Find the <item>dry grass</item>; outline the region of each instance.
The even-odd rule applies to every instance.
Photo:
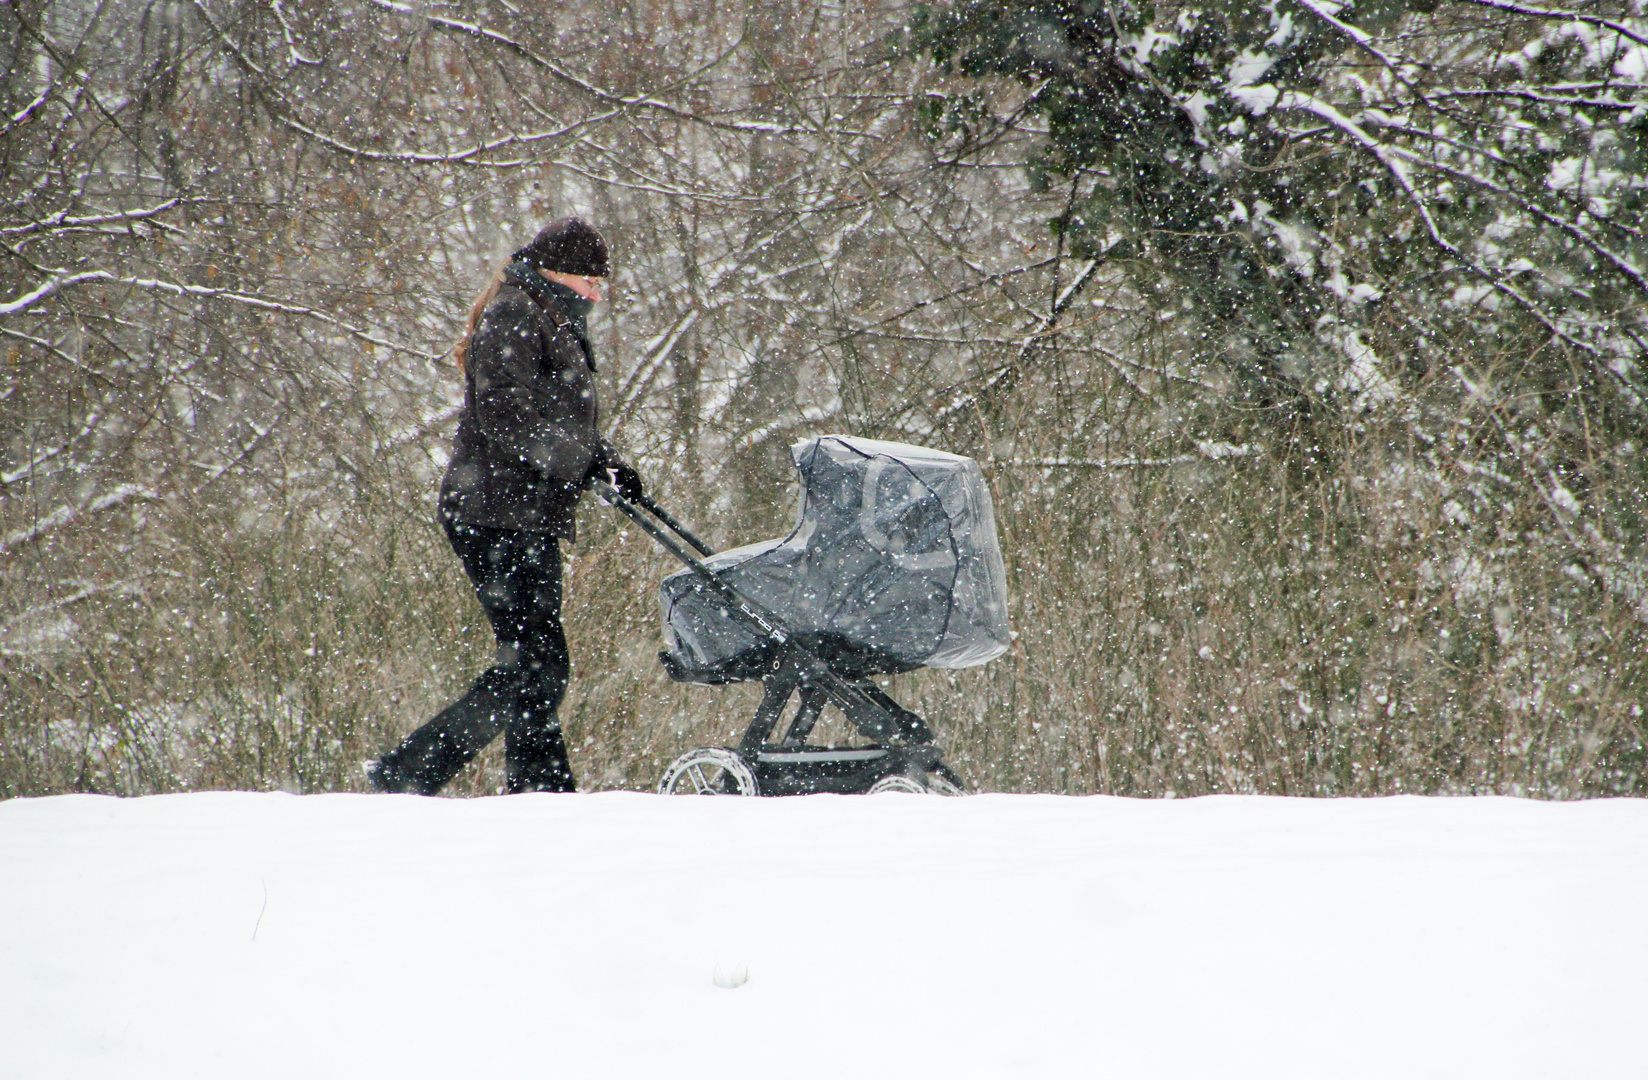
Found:
[[[979,789],[1151,795],[1250,792],[1299,795],[1494,792],[1566,797],[1644,791],[1642,702],[1648,695],[1648,646],[1641,621],[1619,598],[1577,581],[1532,541],[1494,557],[1445,517],[1438,494],[1406,491],[1400,517],[1377,485],[1358,493],[1354,527],[1290,500],[1272,465],[1225,469],[1217,482],[1126,469],[1082,480],[1086,503],[1053,531],[1032,524],[1059,519],[1048,488],[1009,492],[1002,515],[1019,639],[1011,654],[979,670],[917,673],[892,680],[894,694],[934,722],[955,766]],[[491,642],[462,577],[433,528],[407,526],[392,540],[363,531],[347,549],[311,547],[278,532],[261,543],[204,548],[164,589],[75,611],[77,648],[5,661],[0,790],[7,796],[85,790],[130,794],[202,788],[358,790],[357,764],[445,705],[488,660]],[[656,582],[670,567],[599,507],[587,508],[585,543],[568,558],[567,618],[576,667],[563,718],[577,773],[586,788],[651,787],[669,759],[686,747],[735,741],[755,706],[751,687],[700,688],[671,685],[656,662]],[[502,782],[496,746],[451,787],[454,794],[495,793]]]
[[[919,672],[891,680],[894,695],[932,720],[954,764],[977,789],[1182,796],[1218,792],[1324,795],[1491,792],[1564,797],[1648,791],[1642,702],[1648,699],[1648,632],[1624,587],[1576,569],[1573,546],[1514,499],[1463,513],[1460,492],[1366,432],[1339,450],[1336,472],[1301,487],[1284,462],[1266,457],[1159,467],[997,471],[998,502],[1018,640],[1010,654],[979,670]],[[262,516],[281,525],[237,531],[198,508],[141,523],[168,536],[167,557],[129,591],[65,606],[73,632],[7,638],[12,651],[0,659],[0,796],[92,791],[131,794],[205,788],[360,790],[358,766],[449,702],[488,661],[492,644],[477,605],[437,530],[417,513],[363,512],[300,528],[301,513]],[[755,708],[753,687],[677,687],[657,665],[656,582],[674,566],[612,511],[585,500],[582,543],[568,553],[566,609],[575,676],[562,714],[576,772],[584,788],[651,788],[671,757],[691,746],[734,742]],[[689,493],[668,494],[683,516],[742,541],[781,531],[779,522],[707,523]],[[502,755],[495,746],[449,789],[460,796],[499,791]],[[1628,519],[1630,483],[1589,493],[1601,521]],[[40,594],[17,576],[8,583],[12,611]],[[80,541],[107,546],[105,531]]]

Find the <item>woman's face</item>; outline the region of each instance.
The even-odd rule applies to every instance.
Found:
[[[601,287],[605,278],[569,274],[540,268],[539,272],[547,279],[566,286],[585,299],[597,303],[602,300]]]

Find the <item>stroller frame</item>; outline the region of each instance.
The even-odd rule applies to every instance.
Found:
[[[684,781],[700,794],[786,795],[824,793],[854,794],[888,790],[962,795],[961,781],[943,762],[931,728],[921,716],[901,706],[869,679],[844,677],[798,639],[779,616],[731,586],[682,545],[682,540],[705,558],[715,553],[646,494],[632,502],[603,480],[592,478],[589,486],[695,573],[700,581],[726,604],[726,612],[765,639],[771,648],[771,671],[760,675],[764,695],[737,748],[706,748],[680,756],[663,778],[659,791],[669,793]],[[806,741],[826,706],[835,706],[872,745],[848,747],[815,746]],[[699,679],[666,650],[658,654],[671,679],[682,682],[721,682],[722,678]],[[793,696],[800,700],[780,739],[772,740]]]

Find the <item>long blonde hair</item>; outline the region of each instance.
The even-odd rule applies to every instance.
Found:
[[[508,265],[507,261],[497,268],[486,286],[477,297],[467,317],[464,334],[452,351],[460,374],[465,373],[469,348],[475,331],[487,307],[492,303],[506,279],[505,271]]]

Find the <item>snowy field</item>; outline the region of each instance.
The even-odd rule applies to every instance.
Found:
[[[671,799],[632,793],[467,800],[214,793],[125,800],[86,796],[0,802],[0,1076],[10,1080],[302,1077],[1298,1077],[1648,1077],[1648,800],[1552,804],[1503,799],[1288,800],[1240,796],[1159,802],[1041,796]]]

